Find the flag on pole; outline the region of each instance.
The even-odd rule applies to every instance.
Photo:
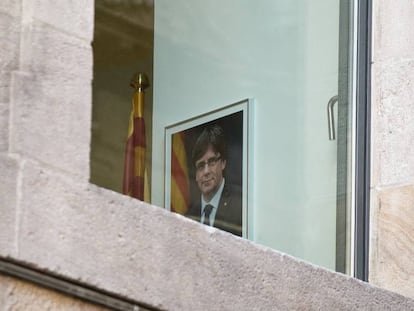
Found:
[[[136,90],[133,97],[132,104],[132,108],[129,121],[128,133],[125,152],[124,170],[123,189],[123,193],[140,200],[150,199],[144,197],[144,193],[149,193],[149,189],[145,189],[146,184],[148,188],[148,178],[146,172],[146,165],[145,161],[146,153],[145,127],[144,116],[144,90],[149,84],[147,78],[142,74],[138,74],[131,82],[131,84]]]
[[[180,214],[184,214],[188,211],[190,201],[189,186],[189,178],[186,153],[184,139],[184,132],[180,132],[172,135],[172,139],[171,176],[171,210]]]

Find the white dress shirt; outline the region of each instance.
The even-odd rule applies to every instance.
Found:
[[[209,217],[210,219],[210,226],[214,226],[215,217],[217,212],[218,207],[222,192],[224,187],[225,181],[224,177],[218,190],[211,200],[207,203],[204,199],[202,195],[201,198],[201,217],[200,222],[203,223],[205,218],[204,211],[205,206],[208,204],[212,205],[213,207]]]

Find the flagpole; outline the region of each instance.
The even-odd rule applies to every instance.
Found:
[[[134,88],[135,88],[137,92],[143,93],[146,88],[149,87],[149,82],[148,78],[146,74],[141,72],[137,72],[139,73],[135,73],[131,79],[130,85]]]
[[[132,78],[130,84],[139,94],[139,99],[143,103],[139,105],[142,106],[142,118],[145,119],[144,116],[144,90],[150,86],[149,80],[146,74],[142,72],[137,72]],[[144,171],[144,185],[143,196],[142,200],[148,203],[152,202],[151,201],[151,195],[149,182],[148,171],[148,166],[146,161],[145,160],[143,169]],[[146,147],[145,149],[145,159],[146,157]]]
[[[132,102],[132,107],[129,124],[128,135],[125,154],[124,170],[123,193],[144,201],[150,202],[149,195],[149,186],[146,168],[146,144],[145,133],[144,110],[144,91],[149,85],[147,76],[141,72],[137,72],[131,79],[130,84],[135,90]]]

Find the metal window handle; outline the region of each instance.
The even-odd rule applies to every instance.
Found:
[[[328,120],[328,126],[329,136],[329,140],[335,140],[335,131],[334,112],[334,105],[338,100],[338,95],[334,95],[329,101],[327,106]]]

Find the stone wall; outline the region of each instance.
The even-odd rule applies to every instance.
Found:
[[[371,283],[400,293],[410,297],[414,297],[414,233],[414,106],[414,2],[407,0],[398,1],[381,0],[374,1],[373,20],[372,88],[372,138],[371,215],[370,267],[369,279]]]
[[[9,258],[41,270],[108,292],[161,309],[172,310],[262,310],[279,309],[350,310],[369,309],[373,310],[414,309],[413,300],[340,274],[317,267],[221,231],[203,226],[178,215],[96,186],[89,183],[89,159],[92,63],[90,42],[92,38],[93,20],[93,1],[50,1],[8,0],[0,3],[1,54],[0,97],[0,244],[0,258]],[[14,298],[6,295],[1,290],[3,302],[12,304]],[[50,301],[46,298],[43,303],[46,310]],[[38,289],[32,287],[27,291],[35,293]]]

